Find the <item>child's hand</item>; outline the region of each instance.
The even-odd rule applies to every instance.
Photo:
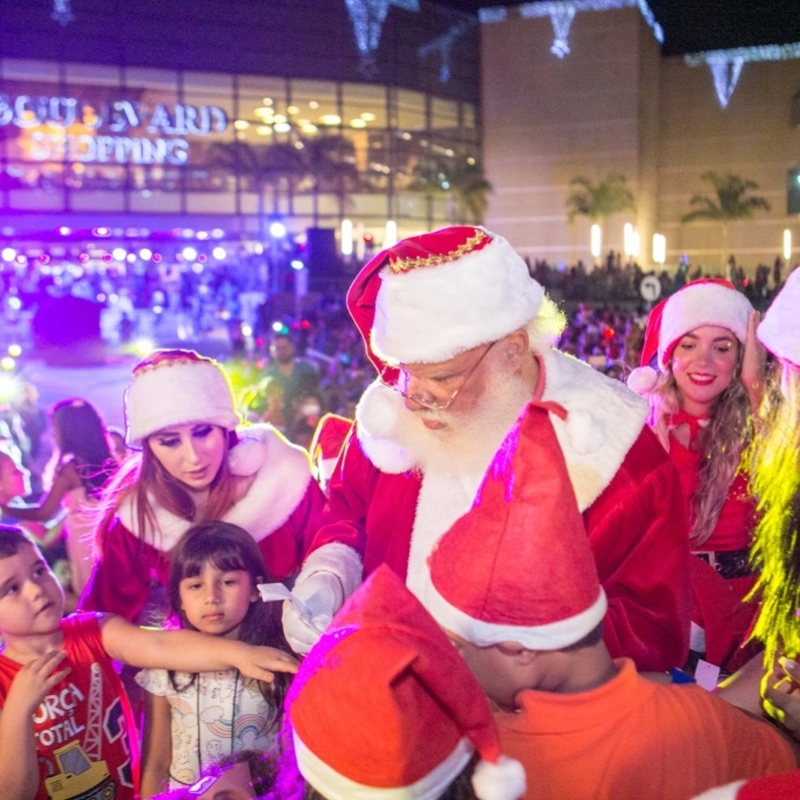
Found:
[[[235,665],[243,676],[270,683],[274,680],[274,672],[286,672],[294,674],[298,672],[298,661],[292,656],[276,648],[265,646],[246,646],[242,655]]]
[[[16,703],[18,710],[33,714],[48,692],[72,670],[69,666],[54,672],[66,656],[65,651],[55,650],[38,657],[24,665],[16,675],[11,685],[4,708],[5,712]]]

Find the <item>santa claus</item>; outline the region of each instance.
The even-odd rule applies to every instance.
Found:
[[[354,426],[332,476],[327,524],[319,531],[284,609],[284,630],[297,652],[307,652],[348,594],[379,565],[387,562],[424,604],[430,593],[427,559],[442,534],[471,507],[485,471],[523,406],[532,399],[548,405],[609,604],[605,637],[612,656],[630,656],[640,669],[659,670],[683,664],[688,649],[689,611],[687,522],[676,470],[646,423],[647,406],[623,385],[552,348],[564,320],[506,240],[479,227],[459,226],[405,239],[372,259],[356,278],[347,295],[348,308],[363,337],[378,376],[359,402]]]

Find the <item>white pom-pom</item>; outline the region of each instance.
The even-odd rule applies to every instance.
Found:
[[[233,475],[248,477],[257,473],[265,463],[267,453],[267,449],[264,442],[257,438],[245,435],[236,446],[231,449],[228,459],[228,467]]]
[[[643,397],[649,394],[655,389],[658,378],[658,373],[650,366],[635,368],[628,377],[627,382],[627,386],[638,395]]]
[[[480,760],[476,766],[471,780],[474,791],[478,800],[517,800],[524,795],[526,787],[526,777],[524,769],[520,762],[502,755],[496,764]]]
[[[568,414],[565,425],[568,437],[576,453],[584,455],[597,451],[605,441],[605,427],[603,423],[587,411],[577,410],[570,410]]]

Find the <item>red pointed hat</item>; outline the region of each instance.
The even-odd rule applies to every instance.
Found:
[[[696,328],[706,325],[718,326],[730,330],[742,344],[746,342],[749,318],[753,308],[749,301],[730,281],[716,278],[704,278],[688,283],[654,307],[649,314],[640,361],[641,367],[633,371],[628,379],[628,386],[639,394],[646,394],[654,388],[657,377],[652,364],[657,359],[656,368],[664,371],[677,343],[683,336]]]
[[[473,507],[442,537],[429,558],[432,591],[428,609],[442,626],[477,646],[488,646],[506,641],[516,642],[531,650],[557,650],[575,643],[595,628],[604,617],[607,606],[567,468],[548,410],[533,402],[522,413],[490,465]]]
[[[480,227],[454,226],[404,239],[372,258],[356,277],[348,292],[347,306],[364,340],[371,359],[379,371],[387,364],[446,361],[464,351],[500,338],[534,319],[543,298],[543,289],[530,275],[526,264],[505,239]]]
[[[329,800],[378,799],[435,800],[468,765],[475,750],[481,758],[473,776],[473,787],[481,800],[516,800],[524,793],[525,777],[521,764],[501,756],[497,729],[486,696],[460,655],[403,582],[385,565],[378,568],[352,596],[302,663],[286,700],[299,770],[308,783]]]
[[[800,369],[800,269],[795,268],[776,297],[774,298],[758,328],[757,335],[762,344],[778,358],[793,365],[796,369]]]
[[[721,787],[714,788],[696,796],[694,800],[796,800],[800,795],[800,771],[755,778],[747,781],[743,780],[736,781]]]

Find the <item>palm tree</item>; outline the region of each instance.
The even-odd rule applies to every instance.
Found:
[[[730,222],[752,218],[756,209],[771,210],[769,202],[762,196],[746,196],[748,192],[759,188],[757,183],[732,173],[720,174],[713,171],[706,171],[701,176],[701,180],[711,185],[715,194],[694,194],[690,200],[690,206],[695,208],[681,217],[682,223],[698,220],[707,220],[718,221],[722,223],[723,240],[721,256],[723,267],[728,247],[728,226]]]
[[[272,190],[272,210],[276,215],[279,211],[279,197],[282,190],[291,197],[292,192],[308,171],[300,151],[290,143],[277,143],[266,145],[252,145],[243,141],[236,140],[231,142],[214,142],[208,150],[207,159],[209,166],[221,167],[239,176],[249,178],[257,194],[258,200],[259,235],[262,242],[266,241],[265,230],[265,189],[269,186]]]
[[[352,140],[344,136],[321,134],[310,138],[303,139],[301,152],[306,173],[312,179],[313,207],[313,224],[317,227],[319,215],[319,193],[327,189],[334,191],[338,199],[340,216],[344,216],[347,192],[356,190],[359,183],[359,175],[356,163],[355,146]]]
[[[473,157],[465,154],[449,155],[438,155],[428,151],[414,167],[414,180],[409,189],[425,192],[431,199],[436,196],[450,197],[454,202],[449,221],[454,224],[479,223],[483,222],[488,204],[488,195],[492,190],[492,185],[485,177],[480,163]]]
[[[602,223],[611,216],[624,211],[635,211],[636,206],[633,194],[627,183],[627,179],[623,174],[614,172],[609,174],[605,179],[596,184],[584,176],[576,176],[570,180],[570,193],[566,200],[569,222],[573,222],[576,216],[586,216],[593,222]]]

